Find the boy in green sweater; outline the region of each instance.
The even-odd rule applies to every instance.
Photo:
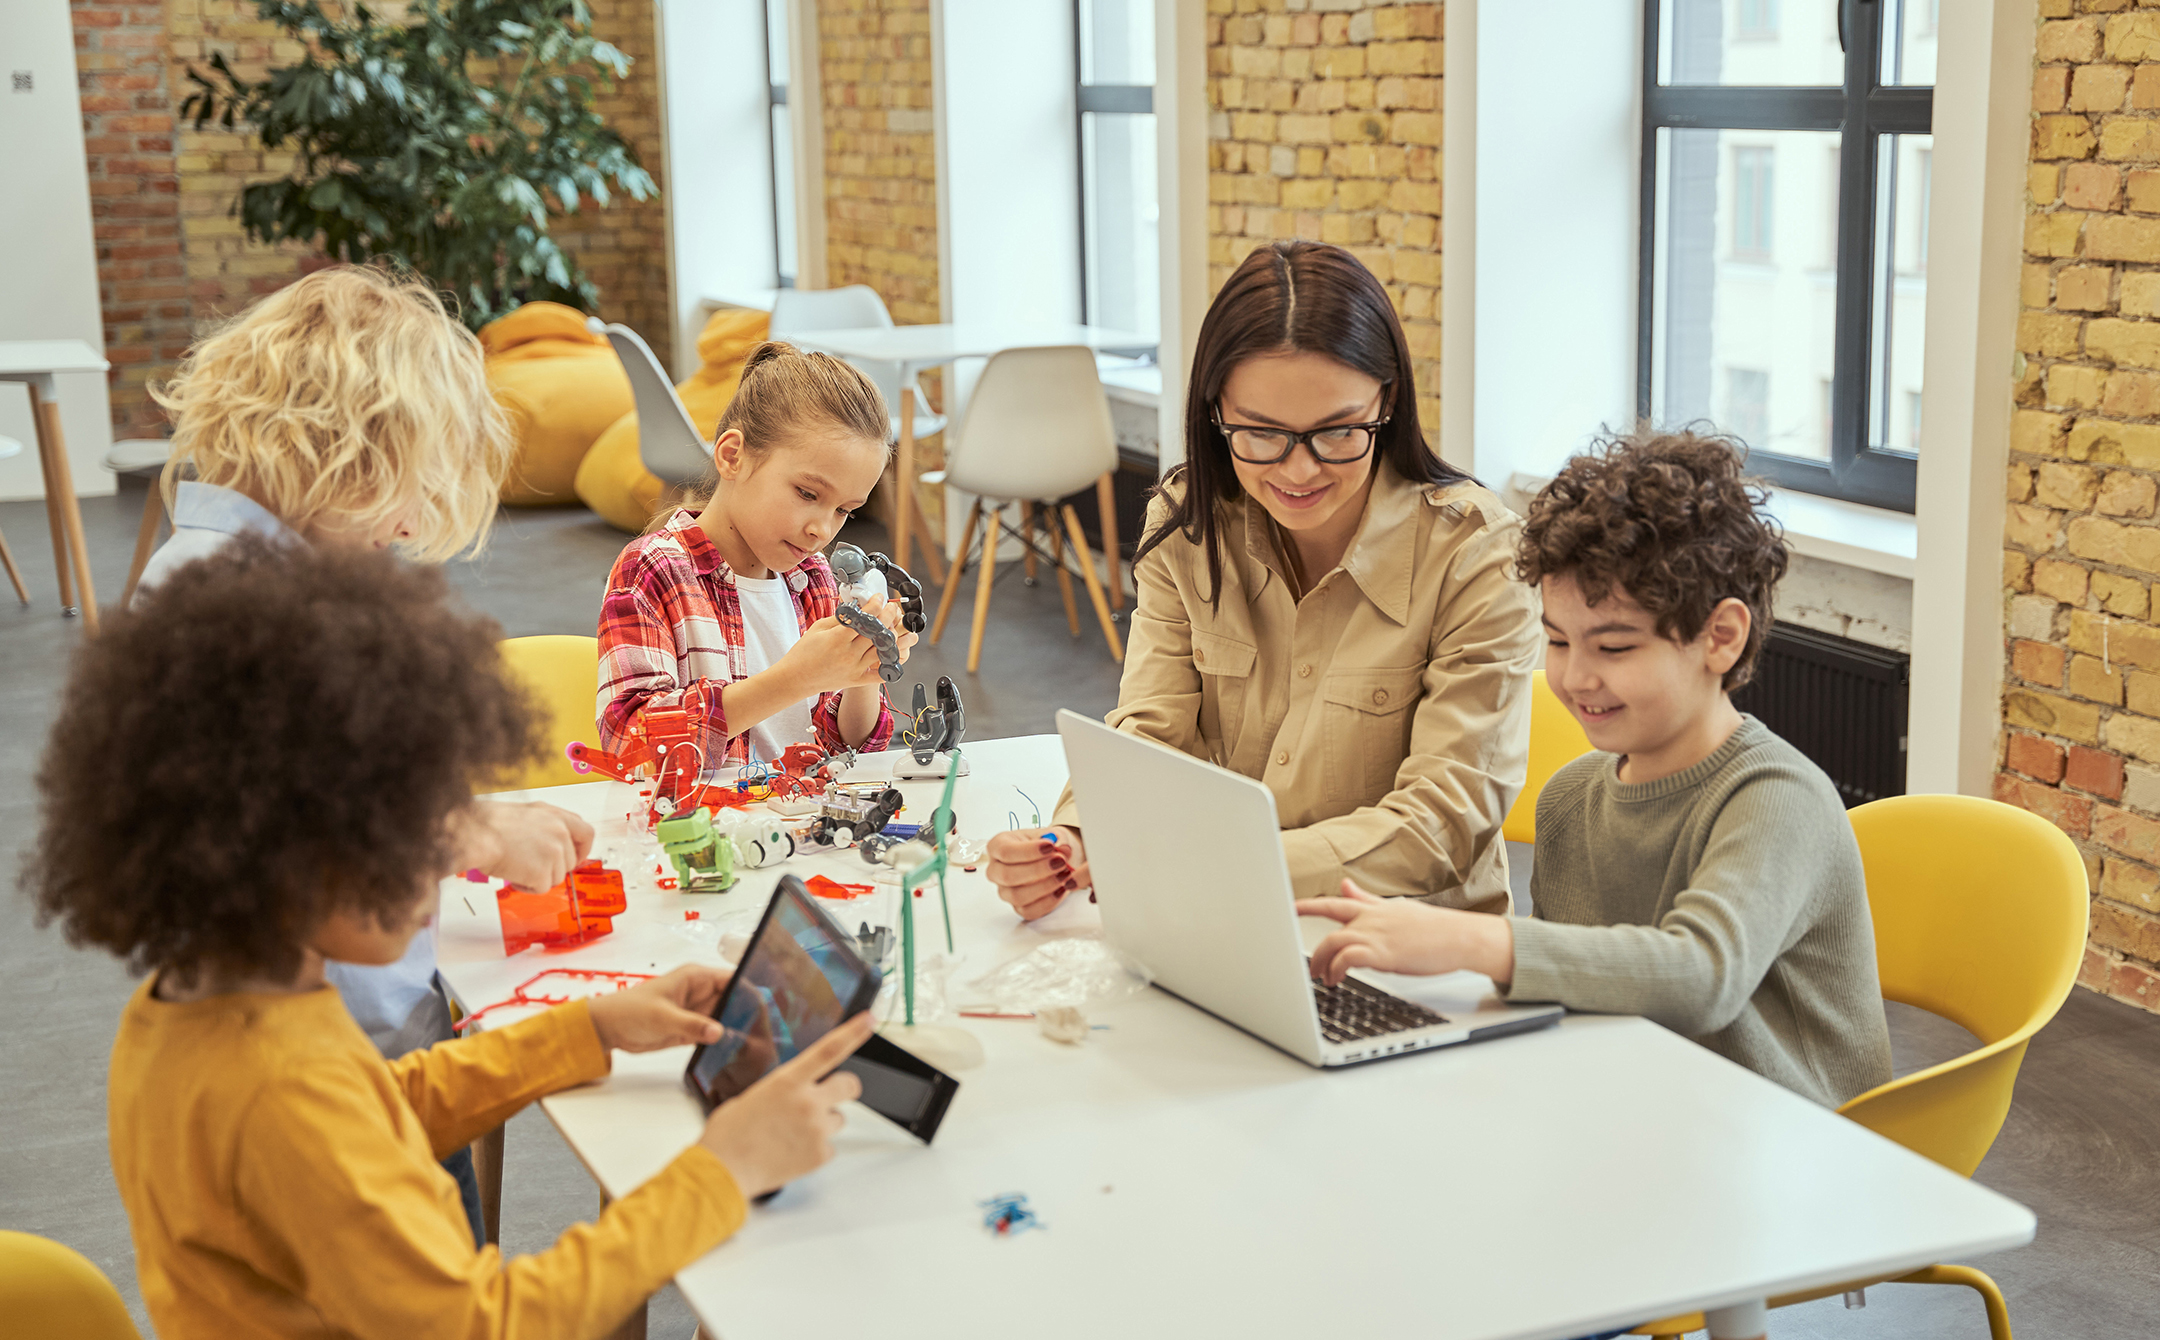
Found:
[[[1532,918],[1499,917],[1372,896],[1345,880],[1342,897],[1300,901],[1299,912],[1342,922],[1311,954],[1314,975],[1332,984],[1356,967],[1425,975],[1466,969],[1486,974],[1508,998],[1646,1017],[1829,1107],[1891,1079],[1891,1060],[1860,856],[1836,788],[1814,764],[1729,700],[1747,680],[1771,623],[1772,591],[1788,565],[1784,540],[1757,511],[1765,495],[1743,479],[1740,454],[1723,439],[1681,433],[1632,436],[1573,459],[1530,506],[1516,576],[1542,589],[1548,683],[1597,748],[1558,771],[1538,798]]]

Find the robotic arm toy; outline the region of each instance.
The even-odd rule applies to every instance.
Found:
[[[843,625],[872,641],[880,656],[880,678],[887,683],[895,682],[903,673],[896,636],[882,622],[862,608],[863,602],[874,596],[885,596],[902,607],[902,628],[919,635],[927,625],[922,589],[912,576],[883,553],[866,553],[850,543],[835,544],[828,558],[838,585],[839,607],[835,615]]]

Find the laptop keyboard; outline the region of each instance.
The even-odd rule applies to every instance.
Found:
[[[1347,977],[1333,988],[1314,981],[1312,988],[1324,1039],[1339,1044],[1446,1023],[1447,1018],[1425,1007],[1392,995],[1356,979]]]

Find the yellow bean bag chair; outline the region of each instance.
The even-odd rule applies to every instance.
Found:
[[[606,338],[587,331],[585,315],[561,303],[531,302],[488,324],[480,332],[489,379],[498,399],[511,416],[518,445],[512,466],[501,488],[502,502],[515,505],[563,504],[573,501],[577,470],[598,437],[633,405],[630,383]]]
[[[644,468],[640,455],[636,412],[623,414],[599,436],[575,473],[575,496],[617,528],[632,533],[642,532],[662,506],[663,483]],[[675,389],[702,437],[709,442],[716,432],[717,422],[739,385],[742,369],[750,354],[767,338],[769,319],[765,312],[730,307],[713,314],[698,339],[701,368]]]

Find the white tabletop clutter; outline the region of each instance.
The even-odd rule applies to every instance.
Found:
[[[789,1187],[677,1281],[707,1328],[732,1340],[801,1335],[839,1288],[882,1336],[1314,1335],[1340,1329],[1456,1340],[1554,1339],[2002,1249],[2031,1240],[2031,1212],[1638,1018],[1578,1016],[1538,1033],[1327,1072],[1311,1068],[1157,990],[1090,1012],[1099,1029],[1078,1047],[1048,1042],[1028,1020],[957,1020],[984,1044],[986,1064],[957,1074],[962,1087],[932,1148],[857,1108],[829,1166]],[[656,972],[714,952],[681,926],[717,922],[747,932],[781,873],[867,883],[870,868],[847,850],[750,872],[725,895],[687,895],[655,889],[651,865],[625,870],[631,904],[611,935],[571,951],[504,958],[489,889],[446,881],[441,931],[442,974],[469,1009],[491,1003],[548,966]],[[689,1048],[617,1059],[609,1079],[547,1099],[542,1106],[607,1194],[621,1197],[697,1138],[703,1116],[681,1081]],[[1064,772],[1054,735],[964,745],[973,770],[954,795],[961,833],[982,839],[1054,802]],[[958,987],[1054,936],[1089,933],[1095,913],[1079,899],[1032,927],[1020,924],[978,873],[950,880],[958,959],[948,979]],[[635,801],[627,786],[597,783],[533,793],[606,823]],[[1482,978],[1415,979],[1378,975],[1376,983],[1442,1009],[1489,989]],[[1024,1193],[1042,1226],[1006,1237],[984,1227],[982,1201]],[[844,925],[891,923],[896,895],[883,885],[875,895],[828,905]],[[934,888],[916,907],[922,957],[943,949]],[[929,814],[941,783],[902,783],[911,822]]]

